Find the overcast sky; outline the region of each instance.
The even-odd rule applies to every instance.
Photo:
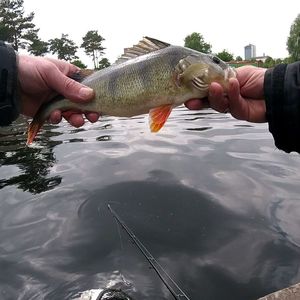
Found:
[[[104,46],[106,50],[105,56],[112,62],[122,53],[124,48],[135,44],[144,36],[149,36],[176,45],[183,45],[185,37],[193,32],[198,32],[202,34],[206,42],[211,43],[213,52],[217,53],[225,49],[237,56],[244,58],[244,46],[250,43],[256,45],[257,56],[265,54],[277,58],[283,58],[287,56],[286,43],[292,23],[300,12],[300,0],[278,0],[274,1],[254,0],[243,1],[239,0],[184,0],[150,0],[146,1],[140,0],[109,0],[105,1],[89,0],[80,1],[72,0],[24,0],[25,13],[35,12],[35,17],[33,21],[40,30],[39,35],[44,40],[60,37],[62,33],[68,34],[71,39],[79,46],[82,42],[82,37],[90,30],[98,30],[99,34],[105,38]],[[77,53],[85,64],[92,66],[91,60],[81,52]]]

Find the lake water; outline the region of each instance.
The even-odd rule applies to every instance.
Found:
[[[15,127],[3,130],[0,139],[0,299],[76,299],[85,290],[119,286],[134,299],[174,299],[126,234],[116,223],[106,204],[110,205],[187,295],[191,299],[253,300],[266,294],[300,281],[300,155],[286,154],[276,149],[266,124],[250,124],[210,110],[190,111],[181,107],[173,111],[164,128],[157,135],[149,132],[147,115],[130,119],[105,117],[95,123],[76,129],[63,122],[57,126],[45,125],[33,146],[25,147],[25,122],[20,119]]]

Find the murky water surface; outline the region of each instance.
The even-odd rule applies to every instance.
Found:
[[[164,128],[157,134],[149,133],[147,116],[129,119],[105,117],[95,124],[86,124],[82,129],[74,129],[65,122],[57,126],[45,126],[35,143],[30,147],[25,146],[26,123],[20,119],[15,127],[0,131],[0,299],[77,299],[82,291],[120,285],[133,299],[174,299],[123,230],[118,227],[107,207],[108,203],[191,299],[253,300],[270,292],[300,281],[300,155],[286,154],[276,149],[266,124],[256,125],[235,120],[228,115],[219,114],[209,110],[193,112],[181,107],[174,111]]]

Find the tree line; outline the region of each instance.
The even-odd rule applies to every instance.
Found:
[[[32,12],[26,15],[24,9],[24,0],[0,0],[0,40],[6,41],[12,44],[15,50],[25,49],[30,53],[37,56],[42,56],[48,53],[51,53],[57,55],[58,59],[62,59],[70,62],[82,68],[86,68],[86,67],[76,54],[79,48],[74,41],[70,38],[68,34],[62,34],[61,37],[52,38],[47,41],[43,41],[38,35],[39,30],[33,22],[35,14]],[[111,65],[107,58],[103,57],[105,48],[101,45],[105,39],[99,34],[97,30],[89,30],[82,39],[82,43],[79,47],[84,49],[85,53],[92,58],[95,69],[101,69]]]
[[[105,52],[102,43],[105,39],[99,34],[97,30],[89,30],[82,39],[80,47],[70,38],[68,34],[62,34],[61,37],[52,38],[47,41],[40,39],[38,35],[39,30],[33,22],[34,16],[34,11],[26,15],[23,8],[24,0],[0,0],[0,39],[11,43],[16,51],[20,49],[25,49],[33,55],[42,56],[48,53],[56,54],[59,59],[63,59],[72,63],[82,68],[87,68],[76,54],[79,48],[83,48],[86,54],[92,59],[95,69],[101,69],[110,65],[108,59],[104,57]],[[287,49],[289,53],[289,57],[282,59],[275,59],[268,57],[264,63],[263,67],[271,67],[279,63],[286,62],[290,63],[295,61],[300,60],[300,13],[291,25],[290,34],[287,40]],[[206,42],[200,33],[195,32],[185,37],[184,46],[205,53],[212,53],[212,45]],[[215,55],[226,62],[233,61],[243,61],[240,56],[235,57],[225,49]]]
[[[289,56],[285,58],[279,58],[275,59],[269,56],[268,56],[263,64],[263,67],[269,68],[281,63],[291,63],[300,60],[300,13],[298,15],[292,24],[290,28],[290,34],[287,39],[286,43]],[[212,45],[206,42],[203,37],[200,33],[195,32],[186,37],[184,42],[184,46],[205,53],[212,53]],[[224,50],[220,52],[214,54],[221,59],[226,62],[233,61],[242,61],[243,59],[238,55],[235,59],[233,54],[224,49]]]

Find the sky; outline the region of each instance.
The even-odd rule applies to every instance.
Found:
[[[264,54],[276,58],[282,58],[287,57],[286,43],[292,23],[300,12],[300,0],[278,0],[274,1],[254,0],[243,1],[239,0],[216,0],[212,1],[190,0],[150,0],[146,1],[128,0],[86,0],[82,1],[70,0],[24,0],[25,13],[35,12],[33,23],[40,29],[39,34],[40,38],[46,41],[52,38],[60,38],[62,33],[67,34],[79,47],[82,42],[82,37],[90,30],[96,30],[105,40],[102,45],[106,48],[104,56],[112,63],[123,53],[123,49],[137,43],[144,36],[149,36],[176,45],[184,45],[184,38],[195,31],[203,35],[205,42],[212,44],[213,53],[218,53],[224,49],[236,56],[244,57],[244,47],[250,43],[256,45],[256,55],[260,56]],[[81,49],[77,54],[86,65],[92,68],[92,61]]]

